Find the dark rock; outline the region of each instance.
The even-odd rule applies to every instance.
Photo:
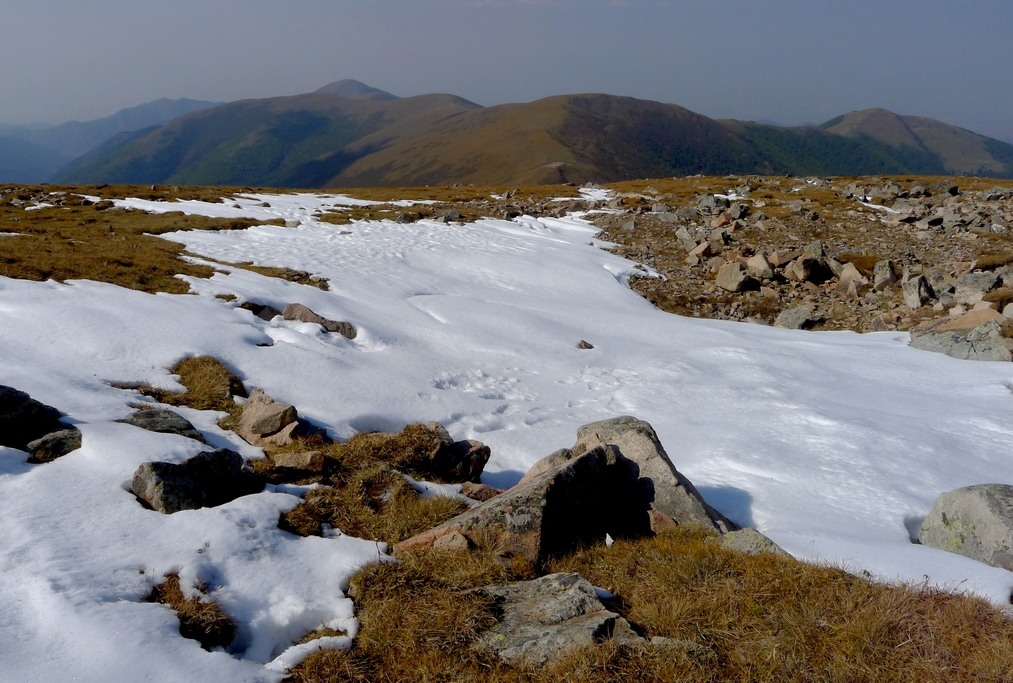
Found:
[[[252,302],[245,302],[240,305],[240,307],[251,312],[255,316],[268,322],[277,316],[282,315],[282,312],[272,306],[259,304]]]
[[[604,541],[607,534],[615,538],[632,538],[649,534],[648,508],[651,496],[651,482],[640,478],[636,464],[620,455],[611,447],[602,445],[526,481],[434,528],[395,545],[395,554],[430,547],[442,537],[452,533],[459,533],[474,543],[479,539],[490,541],[505,555],[520,557],[537,564],[585,544]]]
[[[82,443],[81,432],[75,427],[70,427],[46,435],[27,444],[29,455],[27,462],[32,463],[41,463],[50,462],[71,452],[81,447]]]
[[[190,422],[175,412],[166,409],[150,408],[137,411],[118,421],[158,433],[176,434],[205,443],[204,437]]]
[[[652,426],[648,423],[631,416],[622,416],[585,425],[579,428],[575,445],[571,449],[574,454],[580,454],[601,444],[607,444],[616,448],[622,457],[635,463],[635,469],[642,482],[646,480],[651,490],[651,506],[673,518],[677,523],[698,525],[724,532],[738,527],[704,501],[692,483],[676,470]]]
[[[258,492],[263,489],[263,483],[255,477],[244,459],[236,452],[226,449],[201,452],[179,464],[164,462],[145,462],[134,472],[131,483],[131,490],[140,500],[153,509],[168,514],[184,510],[221,505],[241,496]]]
[[[577,348],[581,350],[589,350],[594,348],[594,346],[588,342],[582,339],[577,343]]]
[[[288,303],[285,307],[282,313],[284,319],[286,320],[315,323],[321,325],[326,331],[339,334],[349,339],[354,339],[357,335],[357,331],[354,326],[350,323],[342,321],[334,321],[320,316],[304,305],[296,303]]]
[[[623,644],[646,642],[633,631],[628,622],[617,614],[607,610],[598,598],[595,589],[586,579],[575,573],[562,573],[502,586],[489,586],[478,589],[474,592],[493,601],[499,618],[499,623],[479,635],[472,648],[496,655],[508,665],[523,667],[543,667],[554,663],[573,651],[607,640]]]
[[[12,387],[0,385],[0,445],[27,451],[28,444],[50,433],[66,429],[66,425],[58,421],[62,415],[57,409],[33,399],[26,393]]]

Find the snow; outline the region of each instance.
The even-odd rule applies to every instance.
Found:
[[[348,647],[346,636],[290,650],[304,633],[324,625],[355,637],[354,607],[343,592],[356,568],[384,557],[385,545],[332,532],[327,538],[298,538],[277,529],[278,514],[295,506],[307,487],[275,486],[216,508],[165,515],[142,508],[125,488],[135,467],[147,460],[179,461],[202,449],[196,442],[115,422],[146,398],[109,382],[145,382],[158,387],[181,388],[166,369],[186,355],[209,354],[224,360],[250,387],[258,385],[340,439],[365,430],[393,430],[415,421],[440,421],[456,439],[477,438],[493,449],[484,482],[501,487],[515,483],[535,460],[574,441],[580,424],[628,413],[652,423],[674,462],[710,503],[740,524],[754,526],[799,558],[836,564],[880,578],[972,591],[1008,605],[1013,574],[909,541],[939,492],[982,482],[1013,482],[1012,364],[961,361],[910,348],[904,333],[809,333],[659,313],[625,285],[636,265],[598,248],[593,227],[576,218],[484,219],[468,225],[368,221],[336,226],[317,221],[318,213],[355,202],[339,195],[255,195],[227,203],[116,201],[143,210],[290,220],[299,227],[258,226],[248,230],[179,232],[168,236],[199,257],[302,269],[329,279],[330,292],[228,267],[208,280],[189,279],[197,295],[142,294],[90,281],[39,283],[0,278],[0,380],[62,410],[83,432],[83,448],[50,464],[29,466],[22,451],[0,447],[0,604],[0,680],[34,680],[275,681],[312,647]],[[241,627],[231,652],[208,652],[178,635],[176,618],[168,608],[143,601],[154,583],[175,570],[186,587],[201,579]],[[360,332],[354,340],[326,333],[314,324],[262,320],[214,295],[227,293],[263,304],[303,303],[325,317],[353,322]],[[252,458],[261,452],[216,427],[217,413],[181,409],[215,447],[229,446]],[[453,495],[457,492],[418,484],[428,492]],[[577,350],[581,338],[596,348]]]

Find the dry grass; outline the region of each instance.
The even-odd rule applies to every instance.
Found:
[[[163,582],[154,586],[147,600],[170,606],[177,614],[180,625],[180,634],[185,637],[199,641],[203,648],[208,650],[229,645],[234,639],[236,632],[236,624],[222,608],[215,602],[194,597],[187,597],[182,591],[178,574],[168,574]],[[202,594],[206,592],[206,586],[198,585],[197,590]]]
[[[402,476],[382,462],[350,472],[346,471],[339,476],[342,480],[338,486],[323,486],[307,492],[302,504],[282,515],[279,524],[280,528],[302,536],[321,535],[323,523],[352,536],[383,541],[393,544],[433,527],[467,510],[467,504],[458,499],[439,496],[423,499],[406,481]]]
[[[242,382],[221,361],[209,356],[197,356],[183,359],[170,369],[179,377],[178,382],[187,388],[184,393],[176,393],[144,385],[136,387],[119,385],[123,388],[135,388],[143,394],[150,396],[163,403],[184,406],[199,410],[211,410],[224,411],[234,416],[239,410],[232,397],[246,395]]]
[[[214,272],[210,267],[193,264],[184,259],[182,246],[153,236],[179,230],[211,230],[244,229],[262,222],[248,219],[222,219],[185,215],[181,213],[150,214],[140,211],[108,208],[108,202],[90,203],[72,191],[94,192],[97,188],[39,188],[21,189],[8,187],[0,191],[0,231],[18,233],[3,238],[3,250],[0,256],[0,275],[29,280],[53,280],[87,279],[106,282],[146,292],[186,293],[190,288],[177,274],[206,278]],[[28,211],[16,202],[31,204],[37,201],[59,204],[50,208]]]
[[[1013,670],[1013,620],[980,599],[927,589],[878,585],[837,569],[810,565],[771,555],[747,555],[722,549],[701,532],[688,529],[646,539],[590,548],[554,562],[551,571],[577,571],[620,597],[611,608],[619,611],[647,636],[670,639],[663,645],[618,646],[606,642],[578,652],[551,668],[529,672],[511,669],[466,647],[490,622],[491,608],[466,592],[468,588],[530,577],[530,573],[512,571],[496,561],[494,548],[466,555],[435,551],[406,555],[397,563],[369,566],[353,578],[350,594],[355,598],[362,628],[351,651],[316,653],[293,673],[293,681],[385,680],[394,681],[621,681],[912,681],[1006,681]]]

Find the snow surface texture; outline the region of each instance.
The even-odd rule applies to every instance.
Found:
[[[0,447],[0,656],[2,680],[279,680],[285,667],[316,646],[347,647],[347,637],[290,651],[293,641],[323,624],[355,635],[354,607],[342,592],[355,569],[382,556],[382,545],[333,533],[327,538],[297,538],[276,528],[279,513],[298,504],[299,487],[278,487],[214,508],[165,515],[142,508],[125,488],[134,469],[144,460],[181,460],[201,450],[197,442],[117,423],[142,397],[108,382],[143,382],[180,389],[166,369],[186,355],[207,354],[223,359],[250,387],[259,386],[341,439],[363,430],[395,430],[412,421],[439,420],[456,439],[479,438],[493,449],[485,481],[499,487],[511,485],[541,456],[573,443],[579,425],[625,413],[650,421],[679,470],[693,480],[706,500],[741,525],[754,526],[799,558],[837,564],[878,577],[972,591],[1008,605],[1012,574],[909,541],[939,492],[982,482],[1012,482],[1013,364],[960,361],[907,347],[908,334],[808,333],[730,322],[689,319],[659,312],[625,285],[636,265],[602,250],[592,227],[577,218],[481,220],[473,224],[362,222],[340,227],[316,221],[319,211],[351,199],[305,195],[249,196],[233,204],[117,202],[148,210],[287,219],[292,227],[263,226],[235,232],[193,231],[169,235],[196,255],[311,271],[330,280],[330,292],[237,270],[190,282],[199,296],[151,295],[87,281],[37,283],[0,278],[0,384],[12,385],[65,412],[83,433],[83,448],[50,464],[27,466],[23,452]],[[241,627],[233,652],[208,652],[178,634],[176,617],[167,607],[143,602],[153,583],[177,570],[185,587],[201,579]],[[299,301],[327,318],[352,321],[360,332],[354,341],[323,332],[314,324],[262,320],[214,296],[223,293],[277,307]],[[216,447],[229,446],[252,458],[260,452],[215,426],[219,414],[180,409]],[[594,350],[577,350],[580,338],[593,343]]]

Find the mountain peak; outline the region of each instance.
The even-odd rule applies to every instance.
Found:
[[[325,85],[314,92],[319,93],[327,93],[349,98],[379,100],[386,100],[399,99],[398,96],[370,86],[354,79],[344,79]]]

